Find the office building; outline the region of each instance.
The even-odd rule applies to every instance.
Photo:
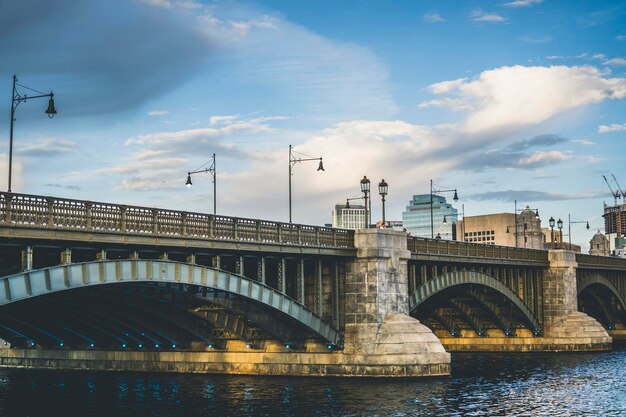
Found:
[[[342,204],[336,204],[332,213],[332,227],[336,228],[351,229],[361,229],[366,227],[366,211],[364,205],[356,205],[352,204],[348,205]]]
[[[426,237],[438,237],[443,239],[452,240],[456,239],[455,230],[454,226],[457,221],[458,211],[451,204],[447,203],[445,197],[432,194],[432,206],[430,193],[429,194],[414,195],[402,214],[402,224],[404,229],[413,236]]]
[[[485,215],[471,216],[465,216],[464,220],[459,220],[456,225],[457,235],[461,241],[484,244],[542,249],[544,244],[541,229],[541,220],[537,217],[536,212],[527,207],[520,214],[508,213],[501,213]]]

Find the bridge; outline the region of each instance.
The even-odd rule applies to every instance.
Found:
[[[450,350],[610,350],[612,340],[626,336],[626,260],[577,254],[562,250],[546,251],[409,237],[405,233],[378,229],[346,230],[134,206],[0,192],[0,348],[0,366],[151,370],[235,373],[376,376],[442,375],[449,373]]]

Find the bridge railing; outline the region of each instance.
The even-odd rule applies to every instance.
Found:
[[[409,236],[407,239],[407,249],[413,253],[421,254],[468,257],[477,258],[483,258],[526,261],[534,261],[544,263],[548,263],[548,251],[542,250],[491,245],[464,242],[439,239],[433,239]]]
[[[0,192],[0,222],[5,226],[104,233],[125,234],[229,241],[337,248],[354,248],[354,236],[352,230],[303,225],[189,212],[68,199],[62,198]]]
[[[626,270],[626,259],[622,258],[607,256],[602,256],[583,254],[576,254],[576,261],[578,264],[579,268],[589,267],[598,268],[615,269]]]

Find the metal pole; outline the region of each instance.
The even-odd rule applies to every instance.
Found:
[[[213,181],[214,187],[213,185],[214,191],[213,201],[214,203],[214,215],[216,215],[216,162],[215,153],[213,153]]]
[[[517,249],[518,245],[518,223],[517,206],[517,202],[515,199],[515,210],[514,214],[515,226],[515,246]]]
[[[462,231],[463,235],[462,237],[463,237],[462,241],[465,241],[465,230],[466,226],[464,210],[464,204],[462,204],[462,211],[463,221],[462,225],[463,225]]]
[[[431,230],[431,238],[434,238],[434,232],[433,213],[433,182],[431,178],[430,183],[430,210]]]
[[[289,148],[289,223],[292,223],[292,200],[291,181],[292,173],[292,146],[290,143]]]
[[[386,223],[385,220],[385,195],[382,195],[382,222],[384,228]]]
[[[365,228],[367,229],[369,225],[369,221],[368,214],[369,216],[368,203],[368,192],[366,191],[364,191],[365,207]]]
[[[573,250],[571,248],[571,216],[572,215],[568,214],[568,232],[569,250]]]
[[[13,79],[12,99],[11,108],[10,133],[9,161],[8,182],[8,193],[12,192],[12,186],[11,188],[12,180],[12,159],[13,137],[14,121],[15,105],[16,81],[16,77],[14,74]]]

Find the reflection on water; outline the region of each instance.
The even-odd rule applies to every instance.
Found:
[[[449,378],[427,379],[360,379],[226,376],[166,374],[0,370],[0,416],[295,416],[540,416],[592,415],[597,416],[626,416],[626,349],[606,353],[568,354],[453,354],[453,375]]]

